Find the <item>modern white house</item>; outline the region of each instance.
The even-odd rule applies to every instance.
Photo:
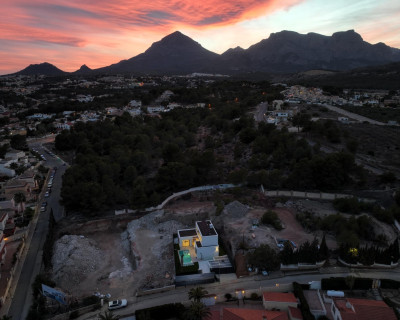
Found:
[[[178,237],[179,245],[181,250],[186,249],[194,248],[194,252],[196,256],[197,260],[211,260],[215,257],[219,255],[218,235],[210,219],[205,221],[197,221],[194,229],[188,229],[178,230]]]

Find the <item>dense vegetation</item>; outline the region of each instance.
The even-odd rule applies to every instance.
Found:
[[[280,259],[282,264],[287,265],[301,263],[314,264],[318,262],[321,262],[328,258],[328,248],[326,244],[325,235],[321,242],[320,247],[316,238],[311,243],[307,241],[300,245],[300,247],[296,250],[294,250],[288,241],[285,244],[283,249],[280,253]]]
[[[139,208],[149,207],[157,204],[171,193],[198,185],[229,182],[247,184],[251,187],[258,187],[262,184],[270,189],[279,188],[318,190],[335,190],[355,185],[362,180],[361,170],[354,164],[354,155],[344,152],[325,154],[310,146],[305,139],[301,139],[285,130],[277,130],[275,126],[262,123],[256,126],[253,117],[248,115],[249,108],[262,99],[273,99],[279,96],[279,89],[266,88],[267,84],[255,85],[223,82],[202,90],[212,95],[205,98],[210,104],[210,108],[200,109],[179,109],[163,114],[161,118],[144,116],[133,118],[126,114],[113,120],[107,120],[97,123],[77,124],[70,132],[65,131],[56,137],[56,148],[61,151],[70,151],[75,153],[75,163],[66,173],[63,180],[62,197],[67,210],[79,210],[83,212],[95,213],[102,209],[113,208],[120,206]],[[179,97],[185,100],[200,99],[194,92],[185,90]]]
[[[375,263],[382,264],[390,265],[392,263],[397,263],[400,257],[398,239],[397,239],[385,249],[375,246],[360,247],[360,246],[353,247],[348,244],[342,244],[339,249],[339,254],[341,259],[347,263],[351,264],[355,264],[359,263],[364,265],[369,266]]]

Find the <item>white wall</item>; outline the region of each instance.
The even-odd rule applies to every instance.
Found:
[[[203,247],[208,246],[217,246],[218,244],[218,235],[213,235],[211,236],[203,236],[202,240],[201,241]]]
[[[219,255],[218,246],[210,246],[206,247],[199,247],[201,248],[196,247],[196,251],[197,259],[200,260],[212,260],[214,256],[218,256]]]

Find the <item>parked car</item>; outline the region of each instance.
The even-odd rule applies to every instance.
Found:
[[[44,207],[42,206],[46,207],[47,205],[47,201],[42,202],[42,205],[40,206]]]
[[[47,190],[44,196],[46,197],[46,198],[50,196],[48,195],[50,195],[48,191]]]
[[[40,212],[45,212],[46,211],[46,207],[44,206],[43,205],[40,209]]]
[[[121,299],[119,300],[110,301],[109,303],[108,310],[113,310],[125,307],[127,306],[127,300],[125,299]]]

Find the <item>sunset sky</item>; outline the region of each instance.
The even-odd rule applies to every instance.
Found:
[[[177,30],[187,35],[209,50],[221,53],[232,47],[240,46],[244,48],[269,37],[269,33],[290,30],[302,33],[314,32],[329,35],[335,32],[353,29],[360,34],[364,40],[372,43],[383,42],[393,47],[400,48],[400,0],[337,0],[333,1],[321,0],[156,0],[148,1],[124,0],[1,0],[0,39],[0,74],[11,73],[22,69],[32,63],[50,62],[65,71],[76,71],[83,63],[92,68],[97,68],[130,58],[146,50],[152,43]]]

